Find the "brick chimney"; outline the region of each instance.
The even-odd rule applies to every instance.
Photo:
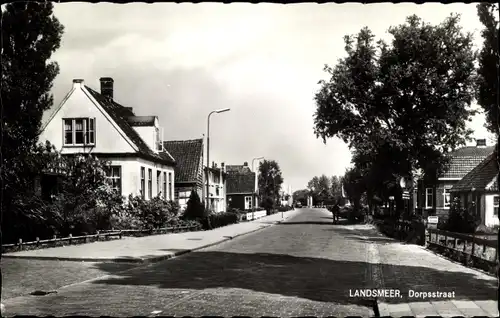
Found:
[[[73,88],[75,88],[80,87],[84,85],[84,80],[82,79],[73,79]]]
[[[223,161],[221,164],[221,170],[225,172],[225,164]]]
[[[246,167],[248,167],[248,162],[244,162],[243,166]]]
[[[113,92],[114,80],[110,77],[102,77],[101,79],[100,77],[101,89],[101,95],[102,95],[111,99],[113,99]]]
[[[479,147],[484,147],[488,146],[486,144],[486,139],[476,139],[476,146]]]

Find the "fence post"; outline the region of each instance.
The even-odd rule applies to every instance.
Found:
[[[72,242],[72,235],[70,232],[69,237],[69,243],[71,246]]]
[[[18,245],[19,243],[19,249],[22,250],[23,243],[22,238],[19,238]]]
[[[40,243],[40,241],[39,237],[36,237],[36,246],[38,247]]]
[[[456,249],[457,243],[457,239],[458,238],[454,237],[453,244],[453,248]]]
[[[448,246],[448,237],[449,236],[445,235],[445,242],[444,243],[447,248]]]
[[[96,234],[96,241],[99,241],[100,239],[100,231],[98,230]]]
[[[55,235],[53,235],[53,240],[56,240],[57,236]]]
[[[122,230],[120,230],[119,233],[119,239],[122,239]]]

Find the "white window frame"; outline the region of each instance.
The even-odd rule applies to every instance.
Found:
[[[152,199],[153,198],[152,196],[153,190],[152,192],[152,187],[153,181],[152,183],[152,178],[153,172],[152,174],[153,169],[149,168],[148,169],[148,199]]]
[[[499,195],[495,195],[494,197],[493,195],[493,214],[494,216],[498,216],[499,204],[500,202],[500,196]],[[495,199],[498,199],[499,201],[496,202],[496,205],[495,203]],[[496,212],[495,214],[495,210],[496,208]]]
[[[145,174],[145,167],[140,167],[140,173],[141,181],[140,188],[141,196],[144,200],[145,198],[146,193],[145,189],[146,185]]]
[[[443,193],[443,208],[446,209],[450,209],[451,205],[451,194],[450,192],[451,188],[444,188]],[[446,196],[448,193],[449,198],[448,202],[449,200],[448,207],[446,204]]]
[[[168,199],[171,200],[172,200],[173,187],[172,172],[169,172],[168,175],[169,180],[168,181]]]
[[[96,142],[96,135],[95,133],[96,129],[95,122],[95,118],[63,118],[63,146],[95,146]],[[76,143],[76,121],[81,121],[82,121],[83,131],[82,129],[83,137],[83,143]],[[66,134],[71,130],[71,143],[66,142]],[[71,123],[70,130],[66,130],[66,125],[67,121]]]
[[[157,183],[156,187],[157,185],[157,196],[160,197],[161,195],[161,170],[157,170],[156,176],[157,178],[156,183]]]
[[[163,172],[163,198],[166,200],[170,199],[171,201],[171,198],[168,198],[167,195],[167,173],[165,172]]]
[[[245,210],[248,209],[252,208],[252,196],[245,196],[244,199],[244,208]],[[248,203],[248,208],[247,205],[247,201]]]
[[[118,191],[118,193],[122,194],[122,170],[120,165],[111,165],[107,171],[106,172],[106,177],[111,187],[114,191]],[[118,185],[113,186],[114,183]],[[114,172],[116,172],[117,171],[116,175]]]
[[[433,208],[434,194],[434,189],[432,188],[425,188],[425,208]],[[429,201],[429,195],[431,198],[430,202]],[[430,194],[429,192],[430,189]],[[428,204],[430,203],[430,205]]]

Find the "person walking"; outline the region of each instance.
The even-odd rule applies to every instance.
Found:
[[[337,221],[338,223],[339,218],[340,208],[338,204],[339,203],[335,203],[333,207],[332,206],[333,221],[334,225]]]

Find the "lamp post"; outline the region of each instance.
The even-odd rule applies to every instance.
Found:
[[[223,109],[215,110],[210,112],[207,118],[207,156],[206,185],[206,191],[207,189],[206,198],[206,207],[208,210],[209,206],[209,169],[210,165],[209,154],[210,149],[209,144],[210,122],[210,118],[212,114],[226,112],[230,110],[230,108],[225,108]]]
[[[257,182],[258,181],[257,172],[255,171],[254,164],[255,160],[261,160],[265,158],[263,157],[252,158],[252,170],[255,174],[254,187],[254,209],[256,205],[257,193],[258,189]]]

